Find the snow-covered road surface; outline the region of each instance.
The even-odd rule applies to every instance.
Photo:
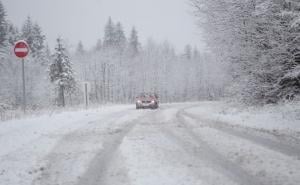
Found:
[[[133,106],[110,106],[100,109],[76,112],[70,112],[30,119],[0,123],[0,184],[7,185],[144,185],[275,185],[300,185],[300,139],[298,135],[300,129],[292,124],[290,129],[288,124],[282,129],[267,127],[262,123],[258,123],[256,127],[246,122],[239,124],[235,121],[230,122],[214,117],[213,107],[217,108],[218,103],[199,103],[173,104],[163,105],[157,110],[135,110]],[[207,110],[203,116],[203,109]]]

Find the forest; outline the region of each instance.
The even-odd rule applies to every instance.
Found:
[[[207,49],[201,50],[188,44],[183,51],[176,50],[170,41],[158,42],[150,38],[144,43],[139,42],[139,31],[132,25],[131,33],[125,33],[122,24],[108,16],[106,25],[96,42],[94,47],[86,49],[79,39],[75,50],[71,50],[64,38],[58,37],[54,48],[50,48],[47,42],[47,34],[43,32],[43,28],[32,17],[28,17],[20,28],[6,18],[8,13],[0,0],[0,111],[21,109],[22,104],[22,92],[21,65],[20,60],[16,58],[13,52],[14,43],[21,39],[26,40],[30,48],[30,55],[25,60],[26,82],[26,96],[28,109],[33,111],[64,106],[75,106],[83,104],[83,83],[87,81],[90,85],[89,98],[91,104],[120,103],[133,103],[137,95],[142,92],[154,92],[159,94],[161,103],[226,99],[249,105],[261,105],[286,101],[299,101],[300,85],[300,3],[296,0],[248,0],[244,1],[232,0],[189,0],[199,30],[204,36]]]
[[[133,26],[130,33],[125,33],[120,22],[115,22],[109,17],[103,33],[103,37],[96,38],[97,42],[93,48],[85,50],[83,42],[79,41],[75,50],[71,52],[63,38],[57,38],[56,48],[50,48],[47,43],[46,35],[42,30],[41,26],[30,17],[25,20],[22,27],[18,28],[6,19],[6,10],[0,3],[1,40],[0,45],[1,51],[0,76],[1,82],[0,101],[3,108],[12,109],[19,109],[22,105],[22,92],[21,65],[20,60],[16,58],[13,52],[14,43],[20,39],[26,40],[30,48],[30,53],[25,62],[26,80],[26,91],[27,107],[33,110],[58,106],[62,106],[62,95],[60,89],[64,88],[64,97],[66,106],[73,106],[83,104],[83,93],[82,83],[87,81],[90,85],[89,97],[91,104],[116,103],[133,103],[138,94],[144,92],[154,92],[159,94],[161,102],[170,102],[193,101],[218,98],[223,95],[222,75],[220,65],[211,56],[209,52],[203,52],[188,44],[182,52],[176,52],[172,44],[167,41],[160,43],[150,39],[144,44],[140,43],[137,30]],[[57,67],[58,62],[64,66],[62,71],[58,72]]]
[[[230,76],[232,83],[227,90],[229,97],[234,97],[244,103],[254,105],[261,105],[271,103],[277,103],[283,101],[288,101],[299,100],[300,86],[300,62],[299,58],[300,48],[300,2],[297,0],[247,0],[243,1],[233,0],[191,0],[191,4],[194,9],[194,14],[197,18],[197,23],[202,30],[208,45],[216,60],[226,62],[229,67],[227,72]]]

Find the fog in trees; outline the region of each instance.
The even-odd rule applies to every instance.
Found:
[[[256,104],[276,103],[282,101],[294,101],[299,97],[300,89],[300,69],[299,65],[300,57],[299,39],[300,23],[300,3],[296,0],[286,0],[282,1],[270,0],[249,1],[227,0],[189,0],[199,28],[207,45],[207,49],[199,49],[189,43],[181,50],[177,49],[168,41],[159,42],[150,38],[145,42],[141,42],[139,38],[139,29],[133,25],[128,25],[108,17],[104,29],[95,40],[94,47],[88,48],[79,38],[75,49],[70,48],[66,42],[67,38],[59,38],[55,47],[49,47],[47,37],[39,23],[32,17],[28,16],[19,28],[8,20],[6,10],[0,0],[0,94],[1,110],[16,110],[20,108],[22,101],[21,68],[20,61],[14,55],[12,49],[15,42],[20,39],[26,40],[30,47],[30,54],[26,59],[25,65],[26,75],[26,94],[29,110],[46,109],[59,106],[75,106],[83,104],[83,83],[89,83],[89,95],[90,103],[97,105],[107,103],[133,103],[137,95],[142,92],[154,92],[160,95],[160,102],[173,102],[211,100],[225,98],[248,104]],[[127,32],[124,31],[124,26],[132,28]]]
[[[15,42],[20,39],[26,40],[30,47],[30,55],[25,60],[27,106],[31,110],[60,106],[71,106],[83,104],[82,83],[86,82],[90,84],[89,99],[92,104],[115,103],[133,103],[137,95],[142,92],[154,92],[159,94],[162,102],[191,101],[209,99],[215,99],[223,96],[223,84],[221,83],[222,75],[218,75],[221,64],[212,58],[208,52],[203,52],[188,44],[184,51],[175,51],[174,46],[166,41],[161,43],[151,39],[144,43],[140,43],[138,30],[133,24],[129,33],[124,32],[122,23],[116,21],[109,17],[103,31],[104,38],[96,38],[95,47],[86,50],[83,42],[79,41],[74,51],[71,51],[65,43],[64,38],[58,38],[55,48],[48,48],[46,37],[41,26],[31,17],[26,18],[21,28],[15,26],[7,20],[5,9],[1,3],[0,10],[0,28],[4,30],[1,34],[1,55],[2,61],[0,66],[1,90],[1,104],[8,109],[20,109],[22,101],[21,76],[20,74],[21,68],[20,62],[11,51]]]

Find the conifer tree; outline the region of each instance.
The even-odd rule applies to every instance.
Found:
[[[114,44],[117,49],[122,50],[125,48],[126,44],[126,37],[124,33],[123,28],[120,22],[118,22],[115,28],[115,32],[114,37],[115,37],[114,41],[115,39],[115,44]]]
[[[55,84],[57,86],[58,90],[58,98],[59,106],[65,106],[65,94],[67,93],[71,93],[76,89],[76,85],[74,77],[74,73],[72,67],[72,65],[64,47],[62,41],[62,39],[58,38],[57,40],[57,44],[53,58],[52,64],[50,66],[50,78],[51,82]]]
[[[283,98],[289,100],[293,100],[296,96],[300,96],[300,64],[297,60],[298,56],[300,56],[300,40],[299,36],[300,28],[300,2],[295,0],[284,2],[284,7],[283,11],[286,12],[283,14],[281,22],[284,22],[287,29],[285,35],[284,39],[286,48],[285,48],[290,57],[285,59],[282,63],[283,67],[280,77],[277,84],[276,84],[274,92],[279,98]]]
[[[9,23],[8,26],[8,32],[7,39],[8,37],[8,42],[10,45],[14,45],[16,41],[20,39],[20,34],[18,28],[13,25],[14,24]]]
[[[0,47],[3,47],[5,44],[7,32],[7,28],[6,15],[4,7],[1,1],[0,2]]]
[[[100,51],[102,48],[102,40],[100,39],[98,39],[96,44],[95,49],[96,51]]]
[[[45,49],[45,45],[44,43],[45,39],[45,35],[43,35],[41,28],[37,23],[34,24],[29,16],[27,18],[22,28],[22,37],[28,44],[30,48],[31,55],[35,58],[41,58],[43,54],[43,50]],[[42,62],[41,60],[40,62]]]
[[[215,54],[217,59],[228,62],[231,69],[230,73],[234,81],[234,85],[230,90],[236,98],[240,98],[246,103],[257,104],[278,102],[282,98],[291,93],[294,94],[291,87],[296,82],[291,79],[291,72],[294,74],[295,63],[293,61],[293,55],[299,46],[299,28],[297,29],[297,19],[299,19],[299,0],[263,0],[242,2],[233,0],[206,1],[204,0],[191,0],[195,10],[195,14],[199,19],[199,23],[204,31],[205,37],[210,48]],[[286,76],[287,78],[281,78]]]
[[[76,49],[76,55],[80,55],[81,56],[85,54],[85,50],[82,42],[80,40],[79,42]]]
[[[35,42],[32,40],[34,39],[33,32],[33,23],[31,19],[32,18],[28,16],[23,25],[21,31],[22,33],[21,37],[27,42],[30,48],[30,50],[33,54],[35,51],[35,49],[31,47],[34,45],[31,43]]]
[[[32,48],[34,48],[34,53],[36,57],[40,57],[40,58],[44,55],[45,43],[44,44],[45,39],[45,35],[43,35],[41,27],[40,27],[36,22],[33,26],[32,30],[33,38]]]
[[[130,35],[129,42],[129,52],[131,56],[136,56],[139,52],[139,46],[140,44],[138,38],[138,34],[135,28],[136,27],[133,27]]]
[[[105,27],[105,30],[103,42],[103,47],[106,49],[113,48],[115,43],[115,26],[110,16],[109,19]]]
[[[186,45],[184,51],[184,55],[189,61],[192,57],[192,47],[190,45]]]

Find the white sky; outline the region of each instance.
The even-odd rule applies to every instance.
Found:
[[[143,43],[150,37],[157,41],[162,41],[167,40],[175,45],[177,50],[182,50],[186,44],[190,44],[199,48],[203,47],[199,31],[195,25],[195,20],[191,13],[191,9],[188,4],[188,0],[2,0],[7,12],[8,19],[20,27],[28,15],[35,21],[39,23],[47,37],[47,40],[52,48],[58,35],[65,38],[68,42],[74,46],[81,40],[86,48],[93,47],[98,39],[103,37],[104,26],[110,15],[115,22],[119,21],[122,23],[128,37],[132,25],[137,28],[141,42]]]

